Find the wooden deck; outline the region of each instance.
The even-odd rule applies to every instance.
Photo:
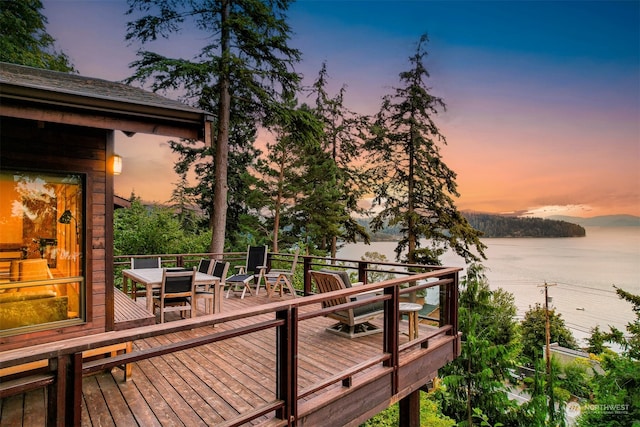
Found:
[[[82,426],[174,426],[288,425],[276,417],[278,397],[276,328],[269,328],[204,345],[138,361],[132,364],[132,377],[124,382],[122,370],[85,376],[82,381]],[[397,400],[420,388],[436,375],[437,369],[455,357],[459,337],[435,333],[437,327],[419,324],[420,339],[413,346],[408,340],[406,321],[400,321],[398,372],[383,353],[383,333],[351,339],[341,337],[324,330],[335,321],[321,316],[305,319],[305,315],[321,309],[319,304],[301,306],[297,326],[297,377],[294,382],[297,404],[296,425],[357,425]],[[198,327],[173,333],[135,340],[133,344],[133,354],[198,339],[275,319],[272,312],[257,316],[241,318],[212,326]],[[45,425],[47,404],[45,390],[41,388],[26,393],[8,397],[0,401],[0,426],[24,426]],[[242,299],[232,296],[224,301],[223,313],[241,312],[290,297],[268,299],[263,294]],[[424,340],[430,334],[434,335],[432,339]],[[169,322],[177,325],[185,321]]]
[[[147,311],[144,304],[133,300],[120,290],[116,288],[114,291],[114,330],[122,330],[151,325],[155,324],[156,320],[154,315]]]

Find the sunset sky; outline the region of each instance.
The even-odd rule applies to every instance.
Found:
[[[587,217],[611,214],[640,214],[640,1],[496,1],[299,1],[292,4],[288,17],[294,33],[290,45],[302,51],[303,61],[296,68],[310,84],[325,60],[334,92],[345,84],[347,107],[362,114],[374,114],[379,108],[380,98],[398,84],[398,74],[408,68],[408,60],[421,34],[429,33],[427,65],[432,92],[445,99],[448,109],[435,119],[449,143],[443,150],[445,163],[458,174],[459,208],[490,212],[529,212],[539,216],[561,214]],[[47,29],[82,75],[118,81],[134,73],[127,67],[134,59],[138,46],[125,43],[126,1],[78,1],[44,0],[44,14],[49,20]],[[131,139],[117,132],[116,151],[124,157],[124,172],[116,178],[116,193],[127,198],[133,191],[145,200],[163,202],[169,199],[173,185],[178,179],[172,169],[174,158],[163,138],[138,135]],[[179,37],[146,48],[163,54],[191,58],[206,41],[204,34],[185,32]]]

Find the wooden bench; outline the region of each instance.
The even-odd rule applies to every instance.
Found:
[[[114,290],[114,330],[122,330],[151,325],[155,324],[155,315],[147,311],[146,307],[139,304],[116,287]]]

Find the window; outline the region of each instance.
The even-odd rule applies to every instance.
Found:
[[[85,290],[83,255],[83,177],[78,174],[60,174],[1,170],[0,175],[0,335],[7,335],[60,326],[60,322],[77,323],[84,320],[85,306],[84,300]]]

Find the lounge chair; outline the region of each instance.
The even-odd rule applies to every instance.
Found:
[[[259,285],[259,282],[266,266],[268,246],[248,246],[245,266],[236,266],[239,270],[238,273],[231,276],[225,280],[225,284],[228,288],[226,297],[228,298],[231,291],[237,292],[239,287],[242,290],[241,299],[243,299],[247,290],[253,296],[253,291],[251,290],[250,283],[255,279],[256,275],[259,275],[257,290]]]
[[[326,315],[329,317],[339,321],[339,322],[327,328],[328,332],[351,338],[382,332],[382,328],[376,326],[368,321],[384,315],[383,301],[375,301],[375,302],[344,310],[336,311]],[[351,284],[346,273],[347,272],[310,271],[311,278],[315,282],[320,293],[323,293],[350,288]],[[362,294],[349,297],[340,297],[333,299],[327,300],[322,303],[323,308],[328,308],[352,302],[365,300],[374,296],[371,293],[367,294]]]
[[[276,269],[270,269],[264,276],[265,281],[268,294],[270,298],[275,292],[279,292],[279,295],[282,296],[285,285],[293,297],[295,297],[296,293],[292,283],[296,268],[299,254],[299,249],[297,249],[294,256],[290,270]]]

